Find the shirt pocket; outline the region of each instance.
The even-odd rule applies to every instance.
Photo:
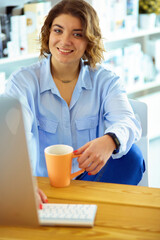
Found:
[[[39,140],[40,145],[43,149],[48,146],[50,145],[57,144],[58,138],[57,134],[58,130],[57,132],[58,125],[58,121],[45,119],[41,118],[39,118],[38,123]]]
[[[94,116],[86,118],[85,118],[78,120],[75,121],[76,125],[77,141],[78,144],[76,145],[79,147],[92,140],[96,138],[97,136],[98,117],[99,116]]]

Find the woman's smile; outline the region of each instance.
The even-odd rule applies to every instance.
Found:
[[[66,49],[57,47],[57,48],[59,52],[60,53],[66,55],[67,55],[73,52],[75,50]]]

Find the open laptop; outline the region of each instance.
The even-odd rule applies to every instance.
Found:
[[[4,96],[0,96],[0,225],[20,225],[27,226],[50,225],[63,225],[70,226],[74,225],[79,226],[93,226],[97,208],[97,206],[91,204],[87,205],[83,204],[82,205],[78,204],[44,204],[44,209],[38,210],[35,191],[36,191],[36,179],[32,175],[28,151],[26,141],[21,104],[16,99]],[[58,211],[69,214],[71,207],[73,211],[77,211],[78,206],[80,212],[83,207],[90,209],[87,217],[73,217],[71,216],[66,218],[63,216],[59,218],[60,215]],[[44,212],[42,211],[49,207],[53,208],[49,210],[50,216],[46,217]],[[56,211],[58,215],[54,215]]]

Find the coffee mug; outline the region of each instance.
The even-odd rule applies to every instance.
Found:
[[[72,147],[67,145],[57,144],[59,145],[53,145],[46,147],[44,151],[45,155],[46,162],[48,174],[50,182],[51,185],[55,187],[65,187],[70,185],[70,181],[77,176],[85,171],[86,170],[82,169],[76,172],[71,174],[72,163],[72,159],[77,157],[81,155],[74,155]]]

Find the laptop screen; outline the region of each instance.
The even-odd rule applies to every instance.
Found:
[[[26,141],[24,128],[22,110],[21,105],[16,99],[4,96],[0,96],[0,197],[0,224],[6,225],[23,225],[38,226],[38,220],[37,205],[35,195],[35,187],[34,180],[32,174],[28,152]]]

